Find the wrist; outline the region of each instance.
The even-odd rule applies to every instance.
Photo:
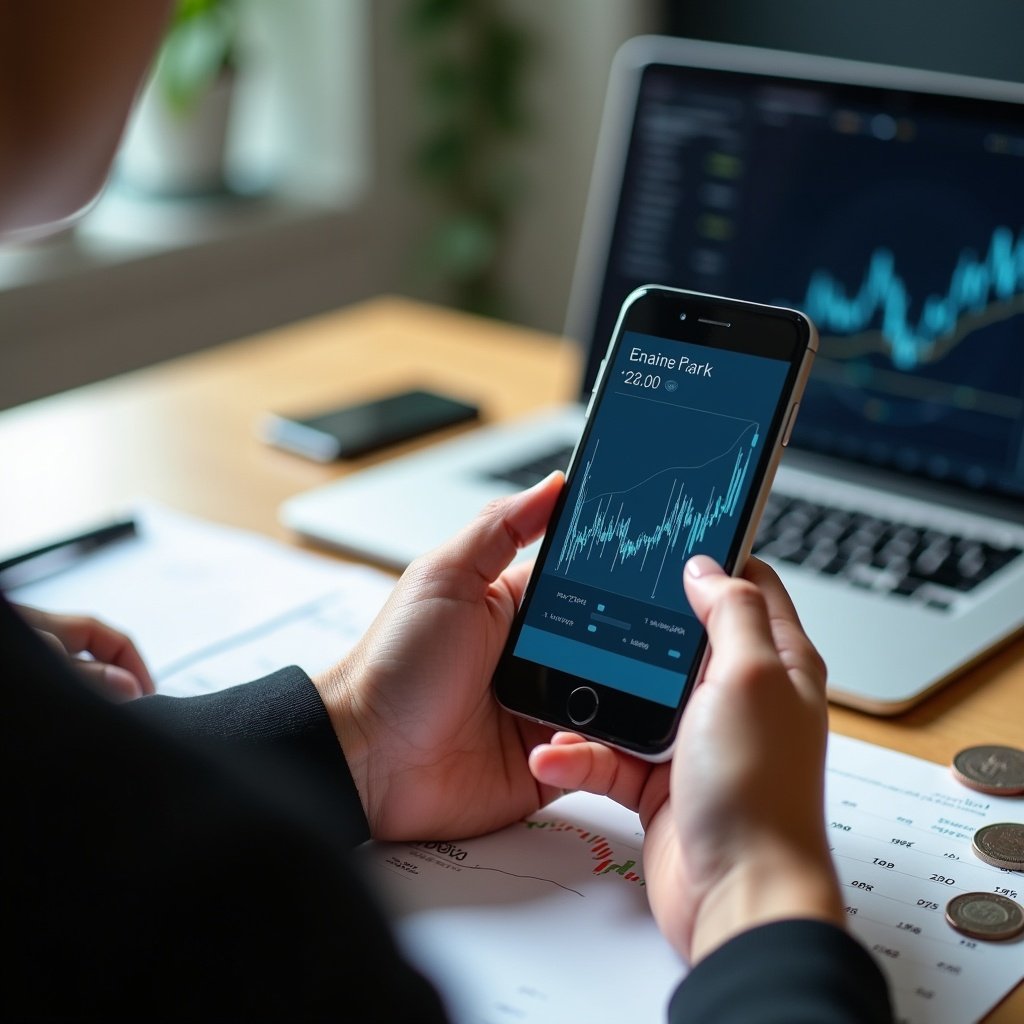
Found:
[[[757,857],[735,865],[715,883],[702,900],[695,916],[688,959],[694,964],[737,935],[762,925],[781,920],[808,919],[827,921],[845,928],[846,923],[838,882],[828,852],[826,848],[818,854],[788,851],[766,851]]]
[[[370,775],[370,755],[372,743],[365,729],[361,727],[357,710],[356,689],[353,684],[354,668],[349,658],[345,658],[311,679],[323,702],[355,785],[372,835],[374,828],[372,809]]]

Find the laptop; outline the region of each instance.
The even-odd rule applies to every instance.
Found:
[[[639,37],[626,43],[614,60],[571,296],[567,332],[587,352],[576,401],[519,422],[486,427],[292,498],[280,510],[284,524],[307,537],[397,568],[458,530],[492,497],[520,489],[568,461],[583,424],[583,409],[622,300],[638,284],[656,283],[802,308],[817,323],[822,347],[754,549],[782,574],[810,635],[830,666],[830,698],[879,715],[903,712],[1024,627],[1024,85],[673,38]],[[432,495],[408,516],[409,494]]]

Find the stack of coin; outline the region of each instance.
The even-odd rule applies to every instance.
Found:
[[[1024,794],[1024,750],[1011,747],[995,745],[978,745],[961,750],[953,759],[952,770],[954,777],[966,786],[990,795],[1009,796]]]
[[[1024,932],[1024,908],[1008,897],[986,892],[971,892],[959,895],[950,900],[946,908],[946,921],[959,932],[973,938],[989,941],[999,941],[1011,939]]]
[[[1024,794],[1024,750],[1000,745],[986,744],[967,748],[956,754],[951,765],[953,776],[963,784],[977,791],[996,796],[1015,796]],[[961,933],[976,939],[995,941],[1011,939],[1024,932],[1024,908],[1008,896],[990,892],[972,892],[953,897],[946,906],[946,921]],[[1016,871],[1024,870],[1024,824],[1013,822],[984,825],[973,836],[972,851],[982,860],[994,866]]]

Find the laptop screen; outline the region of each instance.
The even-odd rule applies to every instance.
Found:
[[[794,434],[793,446],[1003,496],[1024,497],[1024,104],[653,63],[643,68],[593,332],[584,394],[588,393],[623,298],[640,283],[658,283],[800,308],[819,326],[821,347]]]

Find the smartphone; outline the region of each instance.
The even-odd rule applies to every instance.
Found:
[[[651,285],[636,289],[624,302],[590,400],[585,426],[492,684],[498,701],[511,712],[554,727],[571,730],[653,761],[669,758],[684,705],[701,674],[707,650],[706,635],[685,598],[682,577],[685,561],[698,552],[712,556],[731,574],[743,570],[782,450],[787,445],[818,342],[814,325],[799,311]]]
[[[473,404],[427,390],[409,390],[303,417],[267,416],[262,425],[262,436],[268,443],[321,462],[358,457],[383,447],[449,426],[478,419],[480,410]]]

